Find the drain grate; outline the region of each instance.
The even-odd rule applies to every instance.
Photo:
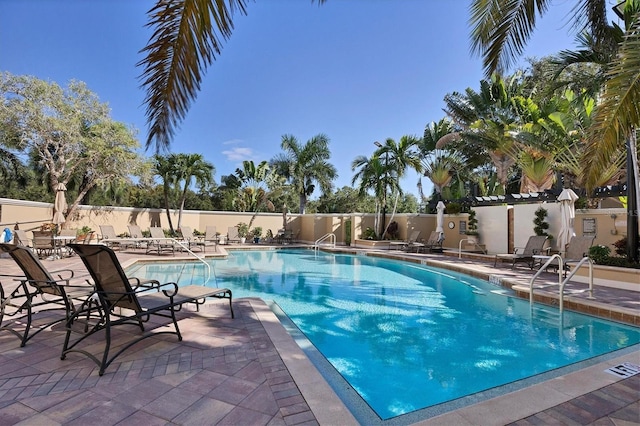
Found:
[[[624,363],[604,370],[604,371],[619,377],[625,378],[633,376],[640,373],[640,365],[633,364],[628,362]]]

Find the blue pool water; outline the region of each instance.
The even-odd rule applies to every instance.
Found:
[[[387,419],[539,374],[632,345],[640,343],[640,329],[568,311],[561,316],[555,308],[537,305],[532,309],[528,302],[511,296],[503,288],[465,275],[415,264],[372,257],[312,252],[308,250],[232,251],[227,260],[211,260],[212,275],[207,285],[232,289],[235,298],[253,296],[275,301],[301,331],[382,419]],[[191,262],[180,264],[143,264],[128,272],[133,275],[186,284],[202,283],[207,273],[203,264]]]

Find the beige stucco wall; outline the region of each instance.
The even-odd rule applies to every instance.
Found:
[[[508,245],[507,220],[509,208],[514,210],[514,242],[516,247],[522,247],[533,232],[534,211],[541,205],[548,211],[549,232],[556,237],[560,226],[559,203],[535,203],[525,205],[476,207],[481,242],[485,245],[489,253],[506,253]],[[132,208],[80,206],[77,216],[69,219],[65,226],[70,229],[88,226],[99,232],[99,224],[112,224],[117,234],[127,233],[127,224],[138,224],[143,230],[151,226],[169,227],[165,211],[161,209],[136,209]],[[375,215],[371,214],[312,214],[302,215],[288,213],[287,218],[287,228],[292,229],[299,241],[312,243],[327,233],[335,233],[338,244],[344,244],[346,220],[352,219],[352,239],[360,238],[365,228],[374,226]],[[594,221],[597,234],[595,243],[609,246],[626,235],[626,210],[619,208],[594,210],[576,210],[575,229],[576,235],[584,235],[584,220]],[[22,230],[38,229],[43,223],[50,222],[53,212],[53,204],[4,199],[0,199],[0,231],[5,227],[12,229],[17,222]],[[226,234],[228,228],[241,222],[250,223],[253,213],[194,211],[184,211],[181,223],[203,232],[208,225],[214,225],[219,233]],[[436,214],[397,214],[393,217],[389,214],[386,221],[397,221],[401,240],[406,240],[413,230],[420,230],[420,239],[427,239],[436,228]],[[444,248],[457,249],[461,239],[467,237],[459,232],[461,222],[468,222],[468,214],[444,215]],[[262,226],[264,235],[269,228],[275,235],[283,225],[283,213],[261,213],[255,216],[252,227]],[[177,211],[172,211],[172,223],[177,228]],[[454,227],[449,229],[448,223],[453,221]]]

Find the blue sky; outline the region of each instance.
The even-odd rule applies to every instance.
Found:
[[[290,133],[303,143],[318,133],[324,133],[331,139],[332,162],[338,170],[337,188],[352,183],[351,161],[358,155],[369,155],[375,150],[374,141],[410,135],[422,136],[426,124],[443,118],[444,95],[470,87],[477,89],[483,76],[480,59],[469,54],[468,0],[329,0],[323,7],[306,0],[261,0],[248,6],[248,16],[236,16],[234,34],[205,76],[202,88],[171,144],[171,152],[200,153],[216,167],[215,181],[219,183],[221,175],[231,174],[245,160],[268,160],[280,152],[281,136]],[[0,0],[0,70],[18,74],[26,74],[65,85],[72,79],[84,81],[112,110],[112,118],[136,126],[142,146],[147,137],[143,92],[139,87],[140,68],[135,66],[150,35],[146,13],[155,2],[138,0]],[[541,21],[522,58],[542,57],[574,46],[569,21],[573,0],[554,1],[548,15]],[[403,182],[404,191],[416,193],[417,174],[411,172]],[[425,191],[432,190],[425,179]]]

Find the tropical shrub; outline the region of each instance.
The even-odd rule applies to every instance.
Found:
[[[237,224],[238,232],[238,236],[241,238],[245,238],[248,236],[249,232],[249,227],[247,223],[241,222]]]
[[[451,202],[447,204],[446,205],[445,212],[448,214],[459,214],[462,210],[462,205],[459,203],[455,202]]]
[[[538,236],[546,236],[550,239],[554,237],[548,234],[547,229],[549,229],[549,225],[546,220],[548,212],[545,208],[539,207],[535,212],[535,219],[533,220],[534,226],[534,233]]]
[[[468,222],[467,228],[466,235],[475,235],[475,236],[479,235],[478,230],[478,221],[476,217],[476,213],[473,209],[469,211]]]
[[[606,264],[607,260],[610,256],[611,251],[610,248],[603,245],[595,245],[589,248],[589,256],[593,262],[597,264],[602,265]]]
[[[373,240],[377,239],[377,235],[374,229],[370,227],[367,227],[363,233],[362,236],[363,239],[372,240]]]
[[[345,244],[348,246],[350,246],[352,241],[351,240],[351,231],[352,221],[350,220],[346,220],[345,223]]]

